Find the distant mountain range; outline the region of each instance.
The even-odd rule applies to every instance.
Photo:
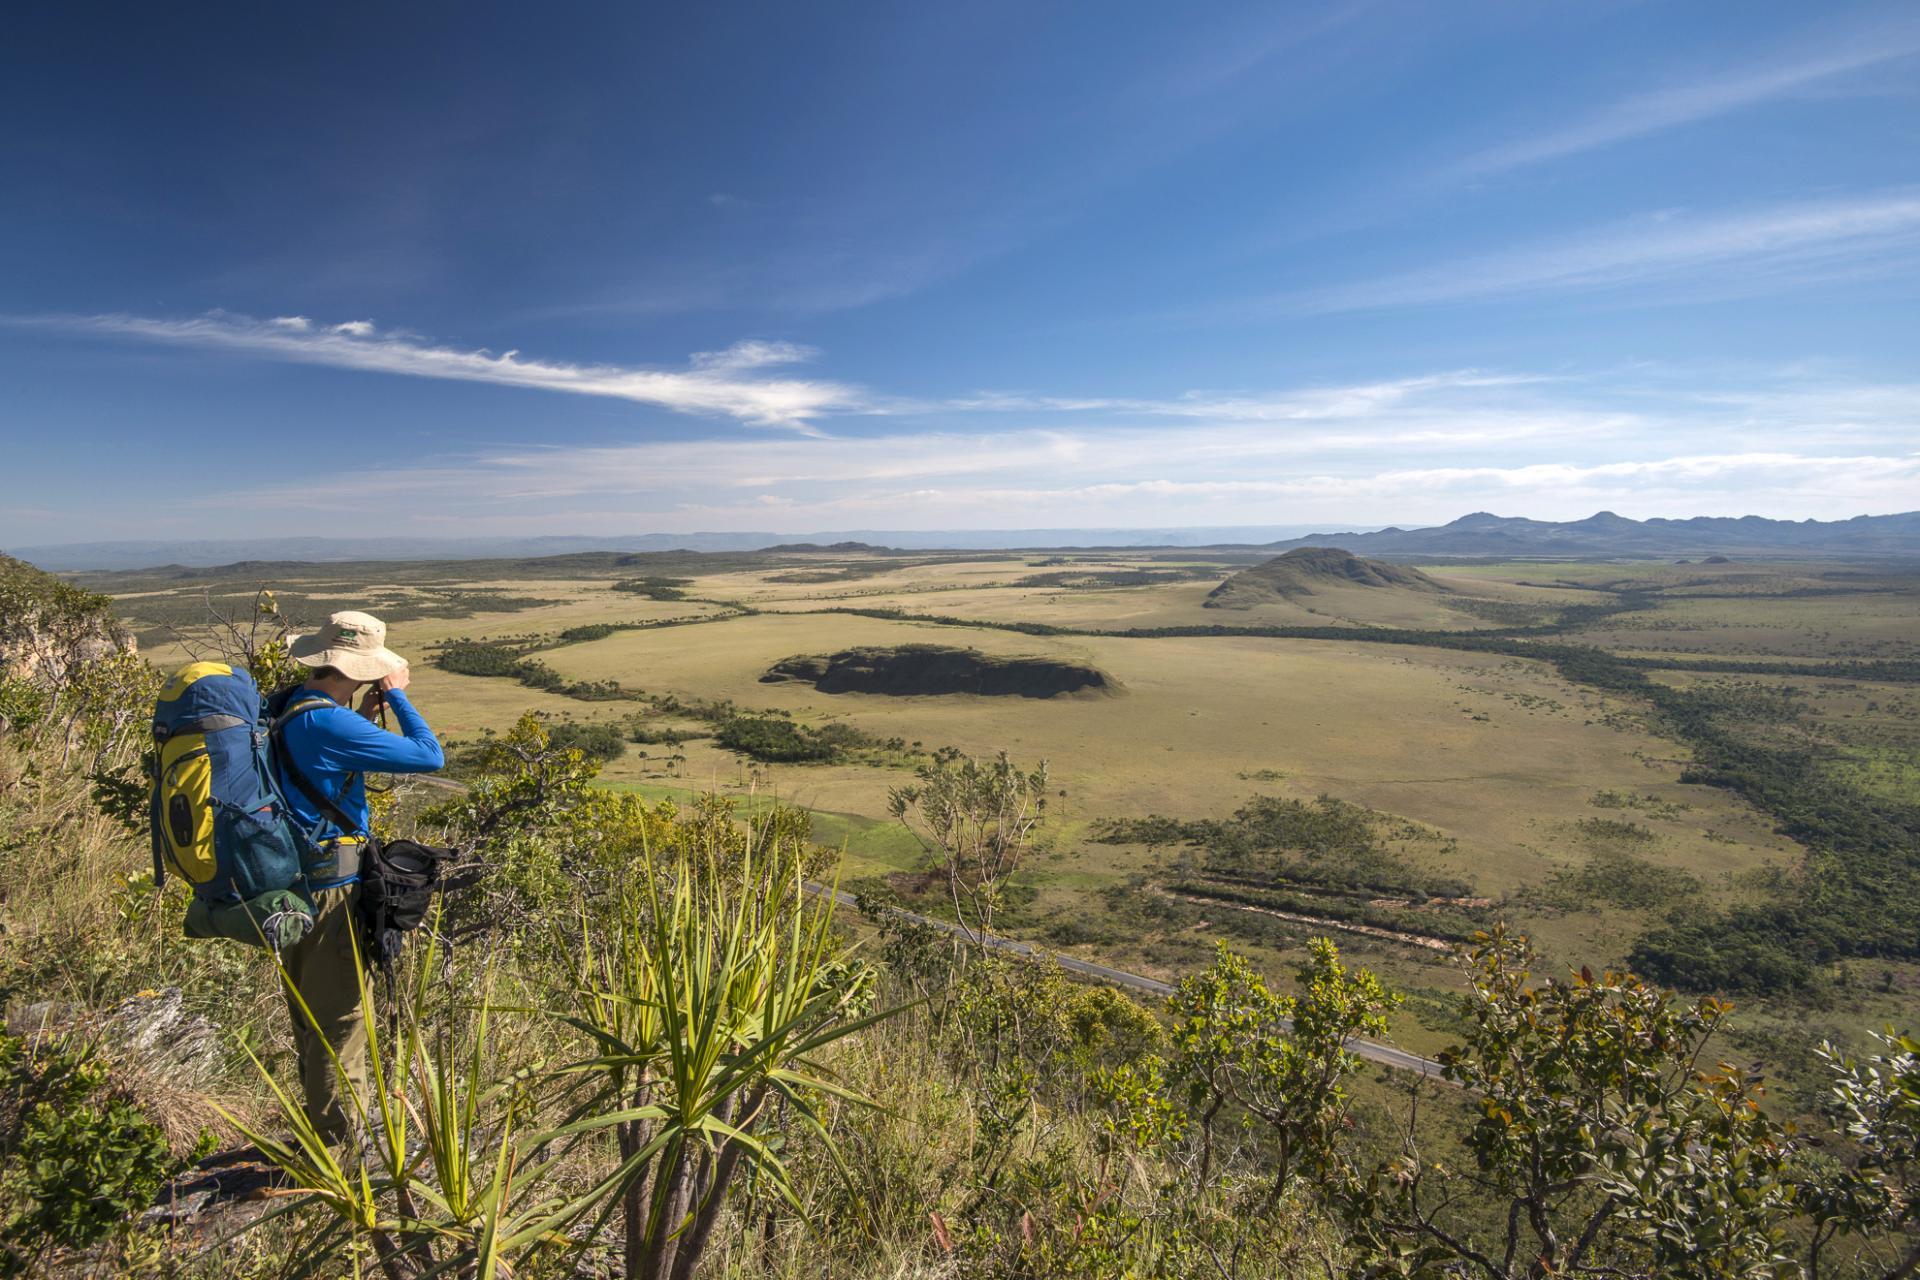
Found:
[[[203,567],[243,561],[314,562],[545,557],[589,552],[748,551],[775,547],[832,549],[852,543],[906,550],[1200,547],[1273,548],[1331,546],[1375,557],[1461,556],[1658,557],[1729,555],[1920,556],[1920,511],[1836,521],[1779,521],[1756,516],[1634,520],[1604,511],[1581,521],[1553,522],[1475,513],[1436,527],[1321,531],[1306,525],[1197,527],[897,531],[861,530],[798,534],[742,532],[455,539],[286,537],[247,540],[87,542],[10,548],[11,554],[49,571],[128,570],[164,565]]]
[[[1604,510],[1586,519],[1568,522],[1546,522],[1477,512],[1438,527],[1315,534],[1262,544],[1277,549],[1330,545],[1370,557],[1450,556],[1657,557],[1720,554],[1769,555],[1920,555],[1920,511],[1836,521],[1781,521],[1756,516],[1634,520]]]

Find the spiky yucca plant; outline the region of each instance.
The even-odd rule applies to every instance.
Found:
[[[810,899],[803,888],[804,850],[796,840],[751,841],[757,851],[723,867],[710,848],[637,860],[604,942],[582,928],[571,1023],[591,1036],[599,1052],[561,1070],[597,1081],[594,1112],[561,1130],[568,1133],[613,1132],[620,1162],[584,1199],[599,1202],[601,1216],[623,1215],[626,1274],[636,1280],[687,1280],[709,1245],[744,1162],[757,1183],[798,1211],[793,1182],[767,1131],[781,1122],[809,1130],[838,1162],[817,1107],[825,1097],[866,1103],[838,1084],[815,1056],[826,1046],[890,1015],[865,1011],[872,994],[869,971],[847,965],[837,948],[831,894]]]
[[[492,1278],[514,1275],[514,1261],[572,1246],[558,1231],[564,1198],[547,1188],[557,1157],[537,1136],[524,1145],[514,1136],[514,1117],[531,1105],[540,1079],[529,1070],[496,1077],[488,1050],[488,1032],[495,1009],[487,976],[465,1020],[431,999],[430,983],[441,969],[438,936],[429,931],[410,984],[399,992],[390,1026],[378,1015],[373,983],[363,965],[356,965],[370,1065],[365,1096],[341,1073],[341,1084],[364,1142],[355,1151],[332,1145],[248,1045],[244,1047],[271,1094],[274,1117],[287,1136],[272,1135],[228,1113],[227,1118],[286,1178],[293,1195],[275,1215],[315,1207],[325,1210],[320,1228],[291,1274],[330,1274],[337,1259],[369,1245],[387,1280],[432,1276]],[[290,981],[291,999],[306,1017],[313,1016]],[[530,1149],[544,1158],[522,1168],[521,1152]]]
[[[294,1194],[280,1212],[322,1208],[323,1224],[295,1272],[315,1275],[364,1246],[388,1280],[509,1276],[591,1239],[617,1216],[622,1219],[625,1275],[653,1280],[686,1280],[708,1248],[744,1166],[755,1183],[798,1210],[793,1182],[768,1133],[776,1124],[810,1131],[839,1162],[818,1110],[823,1099],[866,1101],[839,1085],[815,1057],[824,1047],[889,1015],[870,1013],[871,972],[846,960],[833,925],[833,896],[808,897],[804,877],[810,851],[799,838],[749,839],[745,854],[694,834],[663,855],[646,843],[624,871],[612,910],[586,910],[566,949],[574,962],[564,1007],[545,1015],[588,1036],[588,1052],[556,1066],[499,1075],[486,1041],[495,1006],[487,977],[459,1010],[433,999],[432,980],[443,968],[431,932],[388,1028],[377,1013],[372,982],[360,972],[369,1060],[367,1097],[342,1081],[366,1140],[357,1160],[330,1146],[293,1098],[254,1057],[287,1138],[228,1117],[286,1175]],[[608,1167],[603,1139],[611,1135],[616,1157]],[[561,1172],[575,1191],[560,1194]]]

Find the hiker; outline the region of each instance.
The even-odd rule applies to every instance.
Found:
[[[311,932],[281,952],[281,960],[299,999],[288,993],[308,1117],[330,1142],[346,1139],[350,1109],[338,1080],[342,1075],[367,1103],[367,1042],[355,961],[361,863],[372,829],[364,778],[365,773],[425,773],[442,769],[445,759],[437,738],[405,694],[410,674],[406,660],[385,647],[386,624],[369,614],[349,611],[335,613],[317,633],[291,639],[290,656],[313,670],[307,681],[276,694],[268,706],[280,740],[277,756],[281,789],[296,820],[312,833],[321,861],[307,864],[306,877],[315,915]],[[383,709],[391,710],[401,733],[397,736],[374,723]],[[364,937],[357,944],[364,963],[371,964]],[[326,1049],[338,1058],[338,1074]]]

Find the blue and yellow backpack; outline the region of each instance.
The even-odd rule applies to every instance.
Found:
[[[270,727],[265,702],[252,676],[223,662],[200,661],[181,667],[161,689],[152,722],[156,753],[150,820],[156,884],[162,884],[170,870],[194,889],[185,931],[195,937],[226,937],[279,950],[306,935],[314,920],[302,867],[308,843],[279,790],[269,756]]]

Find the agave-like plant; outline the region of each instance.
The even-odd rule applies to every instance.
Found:
[[[327,1273],[340,1255],[368,1247],[386,1280],[506,1277],[594,1238],[617,1215],[623,1220],[625,1275],[646,1280],[687,1280],[711,1243],[729,1193],[751,1183],[800,1211],[800,1201],[771,1129],[781,1123],[812,1131],[839,1164],[819,1109],[827,1099],[867,1102],[836,1082],[815,1056],[828,1045],[890,1015],[870,1012],[872,973],[846,960],[833,927],[834,896],[806,894],[806,843],[797,836],[749,840],[745,852],[696,835],[662,858],[646,843],[624,872],[614,912],[586,914],[566,948],[574,965],[566,1006],[550,1015],[587,1035],[591,1049],[573,1061],[497,1077],[486,1041],[495,1005],[487,979],[462,1018],[431,996],[440,950],[432,932],[388,1028],[377,1013],[372,981],[361,966],[362,1015],[369,1046],[368,1097],[342,1081],[367,1140],[357,1160],[329,1145],[294,1099],[254,1056],[289,1138],[226,1117],[285,1174],[292,1195],[278,1213],[316,1207],[327,1211],[293,1274]],[[591,1169],[584,1190],[556,1192],[563,1169],[576,1187],[579,1166]],[[606,1168],[602,1138],[613,1137],[618,1161]]]
[[[557,1230],[556,1213],[566,1201],[547,1187],[555,1156],[522,1168],[521,1150],[544,1151],[537,1140],[524,1146],[514,1137],[514,1117],[526,1107],[538,1076],[525,1070],[494,1079],[486,1047],[494,1007],[488,977],[472,1009],[470,1023],[456,1033],[450,1015],[429,1021],[432,976],[439,970],[439,940],[431,931],[410,985],[398,993],[393,1023],[383,1026],[369,973],[356,962],[370,1066],[365,1096],[341,1073],[341,1086],[366,1141],[351,1150],[332,1145],[249,1046],[243,1046],[273,1098],[273,1117],[287,1136],[275,1136],[223,1110],[224,1117],[285,1175],[289,1197],[271,1217],[315,1207],[326,1210],[317,1236],[306,1243],[290,1274],[327,1274],[340,1256],[368,1245],[387,1280],[419,1280],[441,1276],[488,1280],[512,1275],[514,1262],[531,1254],[573,1247]],[[291,981],[286,986],[304,1017],[313,1016]]]
[[[872,995],[869,970],[847,964],[835,943],[833,895],[807,896],[799,841],[769,840],[723,867],[711,848],[677,851],[670,862],[647,851],[635,863],[607,936],[596,946],[591,928],[582,927],[573,1009],[563,1016],[593,1039],[597,1052],[560,1070],[598,1082],[589,1111],[554,1134],[613,1133],[621,1160],[576,1206],[623,1216],[626,1275],[634,1280],[688,1280],[706,1250],[744,1164],[755,1182],[800,1211],[792,1179],[768,1130],[781,1121],[812,1131],[837,1164],[838,1156],[818,1109],[829,1098],[872,1105],[836,1082],[815,1056],[826,1046],[891,1014],[867,1012]]]

